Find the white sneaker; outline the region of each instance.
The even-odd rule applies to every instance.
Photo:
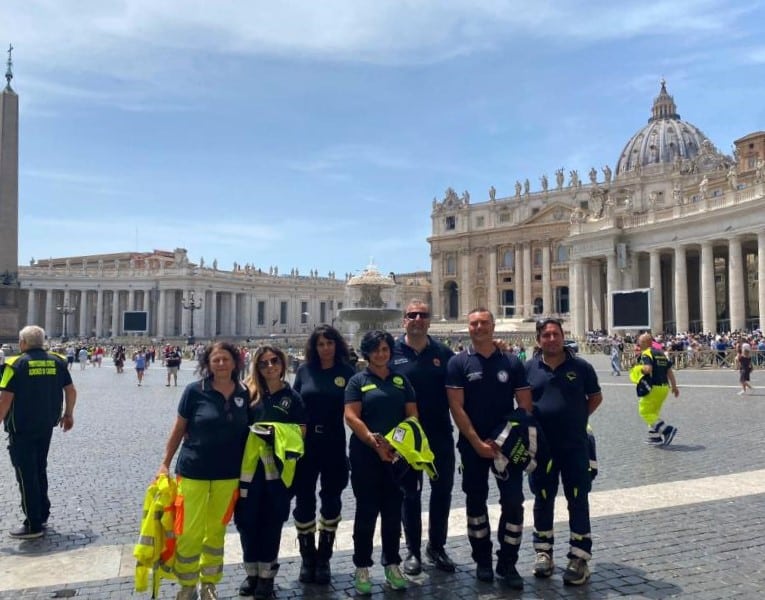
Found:
[[[215,585],[214,583],[206,583],[202,582],[200,590],[200,600],[218,600],[218,597]]]
[[[176,596],[176,600],[197,600],[198,598],[197,588],[195,584],[194,586],[181,586],[180,590]]]
[[[744,395],[744,390],[739,390],[741,391],[737,392],[737,395],[741,396]]]

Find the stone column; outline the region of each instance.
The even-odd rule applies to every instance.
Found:
[[[119,298],[119,289],[113,290],[112,303],[112,322],[111,326],[112,332],[112,336],[116,337],[120,335],[120,329],[121,323],[120,323]]]
[[[27,323],[32,324],[37,324],[36,309],[36,292],[35,288],[29,288],[28,296],[27,309]]]
[[[156,333],[157,337],[161,338],[165,337],[166,333],[167,319],[166,314],[166,306],[167,298],[165,289],[160,289],[159,291],[157,303],[157,331]]]
[[[629,286],[631,289],[635,289],[639,288],[640,282],[640,270],[639,253],[632,250],[630,258],[630,281]]]
[[[79,337],[88,337],[90,333],[88,329],[87,291],[87,290],[80,290],[79,323]]]
[[[135,306],[135,290],[131,288],[130,288],[128,292],[128,297],[126,310],[129,311],[133,311]]]
[[[757,238],[758,244],[758,248],[757,252],[758,256],[758,300],[759,322],[759,329],[765,329],[765,231],[760,231]]]
[[[744,293],[745,289],[744,270],[742,256],[741,237],[735,236],[729,239],[728,281],[729,285],[730,327],[732,331],[745,329],[745,306]]]
[[[687,278],[686,247],[681,244],[675,247],[674,298],[676,329],[677,333],[687,332],[689,328],[688,289]]]
[[[606,326],[604,320],[601,260],[597,259],[589,263],[589,281],[591,292],[590,306],[592,318],[588,329],[593,330],[605,330]]]
[[[237,295],[235,292],[231,292],[230,295],[231,306],[230,307],[230,335],[235,336],[237,335]],[[315,311],[309,314],[316,314]]]
[[[181,335],[188,337],[190,334],[190,329],[191,317],[192,311],[182,308],[181,311]],[[182,302],[190,300],[190,294],[186,291],[182,291]],[[198,319],[195,319],[195,326],[198,321]],[[201,313],[204,314],[204,309]],[[196,296],[195,299],[196,302]]]
[[[712,241],[703,241],[701,244],[701,263],[700,267],[701,275],[701,295],[702,327],[704,332],[715,333],[717,329],[716,289],[714,275],[714,251]]]
[[[571,296],[571,300],[573,308],[573,318],[572,334],[577,338],[583,338],[585,331],[585,306],[583,301],[584,297],[583,293],[584,283],[584,265],[582,259],[577,259],[574,263],[573,283],[575,292]]]
[[[524,310],[523,303],[525,294],[523,281],[524,281],[523,272],[523,252],[521,244],[515,244],[514,271],[513,281],[514,285],[514,317],[522,317],[524,314]]]
[[[468,311],[472,309],[470,295],[471,288],[470,275],[470,251],[463,248],[460,252],[460,265],[459,269],[460,283],[460,297],[459,316],[460,320],[466,318]]]
[[[531,243],[527,242],[523,244],[523,274],[524,280],[523,285],[524,289],[523,302],[523,313],[524,317],[532,317],[533,315],[532,277],[532,268]]]
[[[551,255],[549,243],[545,242],[542,248],[542,288],[543,314],[549,315],[555,313],[554,308],[552,295],[551,276]]]
[[[104,295],[103,290],[100,286],[97,290],[96,309],[96,336],[100,338],[104,336],[104,329],[103,325],[104,317],[104,308],[103,304],[104,300]]]
[[[55,309],[53,295],[53,289],[49,288],[45,290],[46,295],[45,306],[45,326],[44,326],[46,333],[49,337],[52,336],[55,325]]]
[[[253,306],[255,305],[253,296],[251,293],[247,293],[245,297],[245,314],[243,322],[243,334],[250,337],[253,333],[254,320],[253,315]],[[327,321],[331,323],[331,315],[329,311]]]
[[[210,310],[209,331],[205,332],[204,336],[205,335],[212,338],[216,336],[218,331],[217,314],[217,292],[213,290],[211,293]]]
[[[437,252],[431,252],[431,309],[433,313],[433,323],[445,316],[446,312],[444,308],[441,292],[442,283],[441,276],[442,263],[441,260],[441,254]],[[250,312],[253,309],[251,305]]]
[[[498,312],[499,301],[497,285],[497,247],[490,247],[488,250],[489,265],[488,292],[488,308],[496,317],[500,316]]]
[[[580,281],[576,281],[579,288],[579,297],[582,304],[582,319],[580,323],[583,333],[588,330],[592,330],[592,310],[593,302],[590,269],[589,261],[582,259],[580,268],[581,270]]]
[[[605,330],[609,333],[613,333],[613,292],[616,291],[620,274],[617,265],[617,258],[614,251],[607,255],[606,271],[606,313],[605,317],[606,322],[604,326]]]
[[[662,290],[661,267],[661,256],[658,249],[654,249],[649,252],[650,273],[649,274],[650,287],[652,291],[651,296],[651,329],[654,334],[664,331],[662,304]]]

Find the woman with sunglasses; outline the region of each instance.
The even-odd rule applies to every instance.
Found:
[[[240,499],[236,506],[235,520],[240,536],[246,577],[238,590],[241,596],[253,596],[257,600],[264,600],[273,597],[274,579],[280,566],[277,561],[283,524],[289,516],[291,493],[280,477],[274,475],[266,462],[261,461],[247,490],[247,496]],[[304,404],[299,394],[292,389],[285,379],[286,369],[286,356],[281,349],[271,346],[262,346],[256,350],[252,358],[250,372],[245,381],[251,397],[250,423],[268,422],[273,423],[298,424],[304,436],[306,420]]]
[[[348,346],[338,331],[329,325],[324,324],[317,327],[308,339],[305,351],[306,362],[298,368],[293,388],[299,392],[305,404],[308,416],[308,423],[305,441],[305,453],[298,463],[294,485],[296,504],[293,514],[302,558],[299,581],[328,584],[331,578],[330,561],[342,505],[340,496],[348,483],[348,461],[346,453],[346,437],[343,419],[345,386],[356,371],[349,363]],[[316,521],[316,490],[318,477],[321,477],[319,536],[318,550],[315,541]]]
[[[217,342],[204,349],[198,367],[203,378],[188,385],[182,394],[175,423],[166,445],[166,452],[157,474],[167,474],[174,455],[180,446],[180,452],[176,463],[177,485],[176,552],[175,573],[181,586],[177,600],[197,599],[197,582],[201,579],[201,600],[214,600],[218,598],[215,585],[222,577],[225,530],[237,498],[242,456],[248,432],[248,414],[249,392],[238,380],[241,366],[236,348],[228,342]]]
[[[352,487],[356,502],[353,538],[354,542],[353,562],[356,567],[354,585],[358,594],[369,595],[372,589],[369,570],[372,565],[373,536],[378,515],[381,519],[382,557],[386,581],[393,590],[404,590],[408,584],[400,571],[401,510],[403,495],[398,482],[394,479],[392,466],[394,451],[384,436],[407,417],[418,416],[414,390],[405,376],[390,371],[389,364],[394,341],[390,333],[378,330],[366,332],[359,345],[364,359],[368,361],[368,367],[351,378],[345,392],[345,419],[352,432],[349,448]]]

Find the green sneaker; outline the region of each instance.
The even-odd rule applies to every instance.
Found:
[[[354,586],[357,593],[361,595],[370,595],[372,591],[372,585],[368,568],[360,568],[362,567],[356,569],[354,579]]]
[[[390,587],[394,590],[404,590],[407,588],[408,584],[407,580],[403,577],[398,565],[393,564],[385,567],[384,571],[386,580]]]

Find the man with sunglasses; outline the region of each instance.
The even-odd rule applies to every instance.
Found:
[[[435,456],[435,464],[438,476],[435,480],[430,480],[429,534],[426,555],[438,569],[448,572],[455,572],[455,565],[444,549],[446,540],[455,466],[454,442],[445,385],[447,363],[454,354],[447,346],[428,335],[431,314],[428,304],[418,299],[413,299],[407,305],[402,322],[406,332],[395,341],[391,361],[392,369],[405,376],[411,382],[416,394],[419,418]],[[408,551],[403,571],[411,576],[421,573],[422,508],[421,504],[422,482],[422,473],[418,472],[419,482],[416,490],[405,490],[402,511],[402,519]]]

